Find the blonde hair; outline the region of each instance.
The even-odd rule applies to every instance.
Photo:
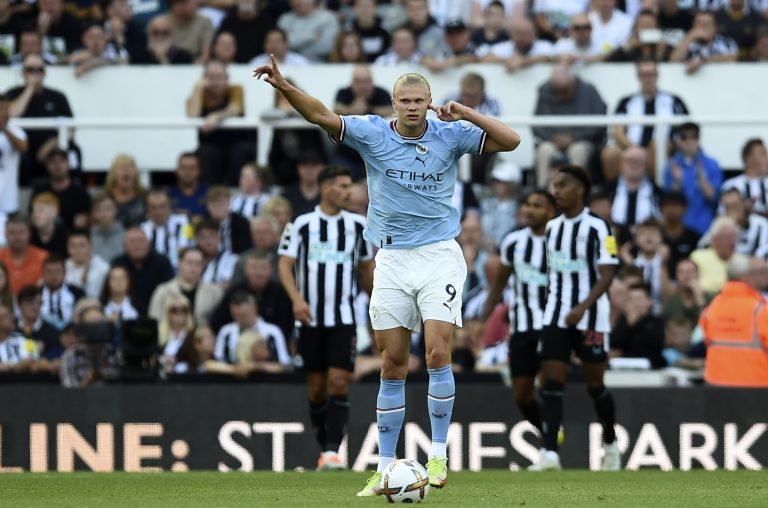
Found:
[[[55,206],[58,210],[60,206],[59,198],[53,193],[51,192],[42,192],[34,197],[32,200],[32,205],[39,204]]]
[[[431,94],[431,89],[429,83],[423,75],[416,73],[407,73],[400,76],[396,81],[393,87],[393,97],[397,95],[397,92],[400,87],[404,85],[409,86],[423,86],[427,88],[427,92]]]
[[[274,219],[274,209],[280,206],[284,206],[289,210],[289,214],[292,215],[293,211],[292,207],[290,203],[287,199],[282,196],[274,196],[269,198],[265,204],[261,207],[261,211],[260,216],[266,216]]]
[[[253,363],[253,355],[252,350],[255,345],[263,343],[267,343],[265,337],[259,333],[253,330],[244,331],[239,337],[236,349],[236,364]]]
[[[163,346],[167,343],[171,335],[171,329],[170,322],[168,317],[170,308],[175,305],[181,304],[188,309],[186,327],[188,332],[194,328],[193,313],[189,299],[184,295],[177,293],[170,293],[165,300],[163,307],[163,311],[161,319],[158,325],[158,340],[160,345]]]
[[[135,159],[131,156],[126,154],[119,154],[113,160],[106,180],[105,187],[108,192],[112,192],[117,184],[116,177],[117,168],[124,165],[130,165],[134,168],[135,172],[134,184],[133,189],[135,193],[139,194],[143,193],[143,189],[140,183],[139,178],[138,170]]]

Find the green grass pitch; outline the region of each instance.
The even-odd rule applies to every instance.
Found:
[[[214,473],[195,472],[178,474],[169,473],[145,474],[111,473],[40,474],[0,474],[0,506],[20,508],[33,507],[166,508],[185,507],[243,507],[342,506],[348,508],[387,505],[383,498],[356,498],[355,494],[368,476],[353,472],[305,473]],[[653,471],[606,473],[575,471],[552,473],[517,473],[494,471],[451,473],[445,490],[432,490],[424,503],[436,506],[491,507],[606,507],[610,506],[685,507],[768,507],[768,472],[726,471],[661,472]]]

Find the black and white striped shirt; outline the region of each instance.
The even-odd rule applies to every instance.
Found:
[[[612,234],[609,224],[585,207],[578,216],[568,219],[563,214],[547,223],[547,262],[549,278],[549,286],[543,324],[566,329],[565,317],[573,308],[586,299],[600,277],[599,265],[618,265],[616,238]],[[595,304],[588,308],[576,329],[610,333],[610,304],[607,292],[600,296]]]
[[[214,358],[218,360],[233,364],[237,363],[237,352],[238,342],[241,334],[247,331],[254,331],[264,337],[267,342],[272,358],[277,361],[282,365],[291,365],[292,361],[284,334],[279,327],[271,323],[266,322],[263,318],[259,317],[252,327],[242,329],[236,322],[232,322],[222,327],[217,334],[214,352]]]
[[[187,216],[183,214],[171,214],[165,224],[156,224],[152,220],[148,220],[142,223],[141,227],[149,239],[152,246],[155,252],[167,256],[174,269],[178,268],[179,256],[179,251],[183,248],[193,245],[193,230],[191,225]]]
[[[768,243],[768,219],[760,215],[754,214],[750,214],[748,218],[748,223],[746,228],[741,227],[740,229],[736,247],[736,251],[741,254],[748,256],[754,256],[758,249]]]
[[[548,283],[546,247],[546,236],[536,236],[529,227],[509,233],[501,242],[501,262],[512,269],[512,274],[510,278],[514,280],[514,303],[510,307],[510,327],[512,332],[528,332],[541,330],[546,302],[546,291]]]
[[[644,282],[650,286],[651,290],[651,297],[655,303],[660,303],[662,296],[662,277],[663,261],[661,253],[656,253],[654,257],[649,259],[640,254],[634,259],[634,265],[642,269]]]
[[[737,55],[739,50],[737,43],[732,38],[717,34],[713,40],[705,43],[693,40],[689,45],[687,58],[691,59],[699,57],[705,60],[712,56],[727,55]]]
[[[216,284],[229,283],[233,279],[235,268],[239,260],[239,256],[228,251],[222,250],[210,261],[206,265],[202,277],[202,281],[206,283]]]
[[[759,214],[751,213],[747,219],[747,226],[746,228],[739,224],[739,235],[736,241],[736,252],[745,256],[750,256],[763,257],[758,254],[762,247],[768,244],[768,219]],[[711,239],[708,234],[703,236],[699,242],[699,248],[703,249],[711,245]]]
[[[295,268],[298,289],[309,306],[312,316],[311,327],[329,327],[355,324],[353,299],[357,292],[357,269],[359,261],[372,260],[373,247],[362,238],[365,225],[365,217],[345,211],[333,217],[323,213],[318,206],[314,211],[297,217],[293,223],[286,226],[278,252],[279,256],[287,256],[298,260]]]
[[[721,194],[728,190],[733,188],[738,189],[744,199],[753,201],[752,209],[754,212],[763,213],[768,211],[768,177],[750,177],[743,174],[726,180],[721,187]]]
[[[630,191],[624,178],[620,176],[617,182],[616,189],[613,196],[613,202],[611,212],[611,217],[614,223],[623,225],[628,227],[636,224],[641,223],[650,218],[656,218],[660,217],[659,202],[660,191],[648,177],[644,178],[638,188],[634,191]]]
[[[59,329],[63,328],[66,324],[72,321],[75,305],[79,299],[84,296],[84,292],[80,289],[65,282],[61,287],[52,291],[48,286],[43,286],[42,291],[42,305],[41,314],[44,319],[55,325]]]
[[[729,4],[730,0],[697,0],[697,9],[715,11],[727,7]],[[760,13],[768,11],[768,0],[747,0],[746,4],[752,9]]]
[[[746,256],[757,256],[762,247],[768,244],[768,219],[760,215],[754,214],[749,214],[746,228],[739,224],[739,230],[736,247],[736,252]],[[698,247],[705,248],[711,246],[711,239],[708,233],[700,239]]]
[[[625,97],[621,99],[616,109],[616,115],[636,116],[651,115],[662,117],[668,117],[678,115],[687,115],[688,111],[686,106],[680,98],[674,95],[659,91],[653,100],[647,100],[643,94],[637,94]],[[654,126],[632,125],[626,125],[626,136],[632,144],[647,147],[654,136]],[[662,139],[668,138],[670,131],[669,126],[663,126]]]
[[[234,195],[231,199],[230,210],[243,216],[246,218],[252,218],[258,216],[263,205],[270,199],[270,195],[266,194],[248,195],[242,193]]]
[[[4,341],[0,342],[0,364],[16,364],[27,359],[38,359],[39,355],[36,344],[33,340],[26,338],[18,332],[12,332]]]

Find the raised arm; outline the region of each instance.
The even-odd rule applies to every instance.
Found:
[[[465,120],[475,125],[486,132],[487,137],[483,153],[492,153],[515,150],[521,141],[519,134],[505,124],[494,118],[480,113],[473,109],[459,103],[452,101],[441,107],[430,105],[430,108],[437,113],[440,120],[449,121]]]
[[[274,55],[270,55],[271,59],[271,65],[263,65],[256,68],[253,72],[254,78],[259,79],[263,76],[265,81],[281,92],[298,113],[309,122],[319,126],[329,133],[333,139],[338,139],[341,134],[341,118],[317,99],[303,92],[286,81],[281,74],[275,60]]]

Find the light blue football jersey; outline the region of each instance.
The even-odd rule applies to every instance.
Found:
[[[394,122],[372,115],[360,116],[342,116],[342,128],[339,140],[357,151],[366,164],[369,205],[364,239],[382,248],[413,248],[455,238],[460,233],[460,214],[451,204],[458,171],[457,160],[464,154],[482,154],[486,137],[484,131],[468,122],[451,122],[429,119],[423,133],[416,137],[404,137],[396,132]]]

